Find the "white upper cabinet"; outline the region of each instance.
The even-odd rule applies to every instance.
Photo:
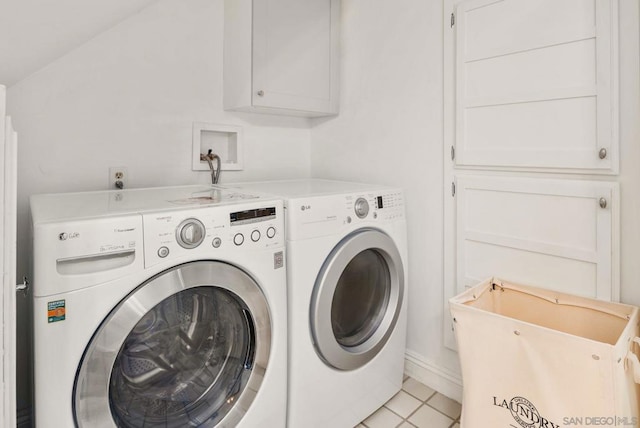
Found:
[[[618,168],[617,32],[617,0],[538,0],[534,1],[512,0],[472,0],[461,3],[456,7],[454,28],[456,39],[456,93],[455,132],[456,164],[460,166],[502,167],[516,169],[560,170],[570,172],[616,173]]]
[[[313,117],[338,114],[339,97],[338,90],[339,29],[340,0],[225,0],[224,57],[224,109],[230,110]]]

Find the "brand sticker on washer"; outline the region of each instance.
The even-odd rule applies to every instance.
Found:
[[[284,256],[282,251],[280,251],[275,253],[274,254],[274,269],[282,268],[284,264]]]
[[[48,322],[51,323],[65,320],[66,312],[66,305],[65,300],[57,300],[55,301],[47,302]]]

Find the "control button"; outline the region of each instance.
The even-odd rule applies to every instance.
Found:
[[[199,220],[192,218],[184,220],[180,223],[176,230],[176,239],[179,245],[184,248],[189,249],[195,248],[203,242],[206,233],[204,225]]]
[[[215,238],[214,238],[212,242],[212,246],[215,248],[219,248],[220,247],[222,242],[221,238],[217,237]]]
[[[347,224],[350,224],[352,222],[352,218],[349,216],[347,216],[346,220]]]
[[[359,218],[364,218],[368,215],[369,211],[369,205],[366,199],[362,198],[358,198],[355,203],[354,206],[354,210],[356,214]]]
[[[257,230],[253,230],[251,234],[251,238],[253,242],[257,242],[260,239],[261,235],[259,231]]]
[[[234,244],[238,246],[243,244],[244,240],[244,237],[242,233],[238,233],[234,236],[233,240]]]
[[[375,220],[376,218],[377,220],[378,215],[377,212],[374,212],[373,216]]]
[[[274,237],[276,233],[276,229],[273,227],[269,227],[266,232],[266,234],[268,238],[272,238]]]
[[[169,250],[166,246],[164,246],[159,248],[157,253],[160,258],[164,258],[168,256],[170,251]]]

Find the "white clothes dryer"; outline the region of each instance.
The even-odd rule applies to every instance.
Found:
[[[287,334],[283,207],[282,200],[204,186],[181,187],[32,196],[31,200],[34,251],[33,294],[34,331],[35,423],[38,428],[81,427],[284,427],[286,419]]]
[[[407,290],[407,250],[406,225],[403,192],[399,189],[353,183],[313,179],[302,180],[236,184],[238,188],[272,193],[285,199],[289,325],[289,386],[288,427],[293,428],[327,427],[352,428],[380,407],[401,389],[405,357]]]

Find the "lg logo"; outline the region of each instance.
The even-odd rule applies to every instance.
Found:
[[[303,211],[311,209],[311,206],[310,205],[302,205],[301,208],[302,212]]]
[[[79,237],[81,235],[77,232],[67,233],[64,232],[59,234],[59,240],[61,241],[65,241],[69,239],[74,239]]]

